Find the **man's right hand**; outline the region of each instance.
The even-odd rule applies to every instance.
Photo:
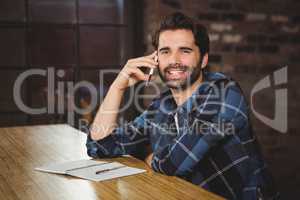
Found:
[[[158,64],[158,63],[155,58],[157,55],[156,51],[151,54],[147,56],[141,57],[136,58],[128,60],[127,62],[113,83],[112,86],[117,88],[121,90],[124,90],[140,81],[144,81],[148,80],[149,76],[149,75],[143,73],[139,68],[140,67],[157,68]]]

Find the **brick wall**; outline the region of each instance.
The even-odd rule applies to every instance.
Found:
[[[149,52],[153,50],[151,44],[151,35],[160,18],[174,11],[181,11],[197,19],[208,28],[211,44],[211,50],[209,59],[211,71],[221,71],[231,76],[239,82],[249,100],[252,89],[257,82],[266,76],[271,75],[271,87],[260,91],[254,96],[253,101],[255,111],[270,118],[274,118],[275,96],[275,89],[280,89],[288,88],[288,129],[287,133],[281,133],[271,128],[263,123],[252,113],[252,120],[255,132],[261,144],[264,155],[268,162],[275,177],[277,183],[285,199],[293,199],[293,196],[300,194],[295,186],[300,184],[300,161],[297,156],[300,152],[299,144],[300,138],[298,106],[299,98],[299,91],[296,87],[298,79],[300,56],[300,15],[298,14],[300,9],[300,1],[296,0],[218,0],[144,0],[144,39],[145,51]],[[278,86],[274,85],[273,72],[285,66],[288,66],[288,83]]]

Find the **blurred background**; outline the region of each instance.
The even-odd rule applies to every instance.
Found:
[[[78,128],[80,119],[91,122],[96,109],[83,115],[67,110],[72,97],[77,108],[85,108],[89,105],[91,97],[84,87],[77,89],[73,96],[68,98],[68,82],[75,84],[84,81],[91,82],[97,90],[97,96],[102,98],[117,74],[106,74],[101,83],[99,74],[100,70],[120,69],[126,62],[128,58],[141,56],[152,52],[151,37],[160,18],[175,11],[180,11],[198,20],[208,28],[211,44],[211,49],[209,59],[209,70],[223,72],[231,76],[239,82],[249,102],[251,91],[257,82],[265,77],[270,76],[270,86],[256,93],[253,99],[253,105],[256,112],[271,119],[275,117],[275,90],[288,89],[288,129],[286,133],[275,130],[260,121],[255,114],[251,113],[254,130],[261,145],[265,157],[269,164],[284,199],[299,199],[300,173],[299,144],[300,140],[299,119],[299,90],[296,85],[300,80],[299,76],[300,50],[300,0],[138,0],[0,0],[0,127],[43,124],[66,123]],[[20,92],[22,102],[30,108],[40,108],[52,105],[55,111],[50,114],[29,114],[21,110],[15,103],[13,91],[14,85],[19,75],[31,69],[42,69],[47,75],[32,75],[24,79]],[[287,66],[288,77],[286,84],[278,84],[274,79],[273,72]],[[133,119],[140,112],[132,105],[121,114],[128,120]],[[64,103],[63,112],[59,111],[57,105],[59,100]],[[50,72],[53,76],[53,87],[48,85]],[[145,88],[139,93],[149,93],[154,92],[149,88]],[[146,107],[149,102],[141,100],[141,104]],[[53,97],[48,99],[49,90],[51,94],[53,88]]]

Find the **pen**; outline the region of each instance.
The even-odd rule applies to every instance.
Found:
[[[127,167],[125,166],[117,166],[119,167],[115,167],[113,168],[100,170],[95,172],[96,174],[100,174],[101,173],[110,171],[122,168]]]

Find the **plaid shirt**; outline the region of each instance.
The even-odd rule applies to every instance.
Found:
[[[88,135],[87,144],[87,151],[89,156],[96,158],[112,157],[129,154],[139,158],[144,158],[146,154],[146,146],[150,144],[153,152],[152,167],[155,171],[168,175],[175,175],[217,194],[229,199],[248,200],[259,199],[266,195],[270,200],[279,197],[275,191],[272,179],[262,158],[256,139],[252,133],[248,112],[248,106],[240,88],[237,83],[223,74],[206,72],[204,81],[187,101],[182,106],[177,106],[170,90],[164,92],[152,102],[148,109],[133,121],[115,129],[111,135],[99,141],[93,141]]]

